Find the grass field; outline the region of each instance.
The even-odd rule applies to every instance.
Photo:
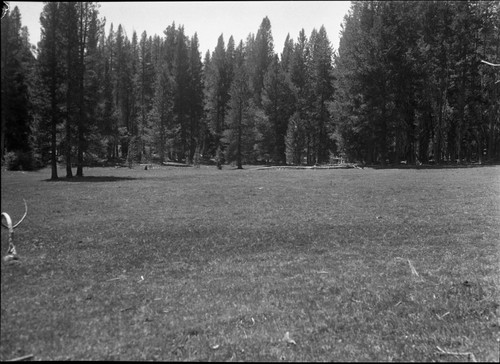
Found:
[[[500,166],[454,169],[238,170],[227,167],[220,171],[214,167],[153,169],[89,168],[85,178],[49,182],[50,171],[28,172],[1,171],[1,207],[15,222],[24,214],[23,197],[28,201],[28,218],[16,230],[15,240],[21,264],[1,264],[1,330],[0,361],[31,354],[35,360],[153,360],[292,361],[466,361],[473,358],[439,352],[472,353],[477,361],[498,361],[500,340]],[[7,253],[7,231],[2,228],[2,257]],[[283,340],[287,331],[291,340]]]

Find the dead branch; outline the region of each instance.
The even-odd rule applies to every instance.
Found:
[[[174,167],[191,167],[190,165],[182,163],[172,162],[162,162],[162,165]]]
[[[436,314],[437,318],[440,320],[441,320],[446,316],[449,314],[450,314],[450,312],[446,312],[446,313],[440,316],[441,315]]]
[[[412,274],[418,277],[419,275],[415,268],[414,267],[409,259],[408,260],[408,261]]]
[[[473,353],[471,352],[466,352],[462,353],[456,352],[452,352],[446,351],[441,348],[438,346],[435,347],[439,350],[438,354],[441,355],[463,356],[467,356],[468,361],[472,362],[476,362],[476,359]]]
[[[6,360],[7,362],[24,361],[29,360],[34,358],[34,355],[32,354],[28,354],[30,355],[27,355],[10,359]]]

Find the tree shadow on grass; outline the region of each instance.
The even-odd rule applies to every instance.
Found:
[[[107,182],[115,182],[126,181],[137,180],[137,178],[129,177],[106,176],[86,176],[82,177],[74,177],[70,178],[64,177],[53,180],[51,179],[46,179],[42,181],[49,182],[78,182],[93,183],[98,182],[102,183]]]
[[[500,164],[430,164],[420,165],[390,164],[385,165],[365,165],[364,168],[381,169],[457,169],[472,168],[495,167],[499,166]]]

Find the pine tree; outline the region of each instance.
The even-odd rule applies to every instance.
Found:
[[[202,77],[203,89],[203,103],[202,120],[200,133],[201,143],[200,152],[201,156],[209,154],[210,147],[213,143],[213,133],[211,133],[210,122],[212,113],[210,112],[213,99],[208,97],[212,94],[211,88],[212,74],[209,72],[210,68],[211,59],[209,50],[206,51],[203,63],[203,73]]]
[[[254,102],[257,107],[260,107],[262,102],[261,97],[264,80],[264,76],[273,59],[274,51],[273,39],[271,29],[271,24],[269,18],[266,16],[262,21],[257,33],[253,42],[247,42],[247,47],[249,54],[249,69],[251,80],[251,86],[254,98]]]
[[[314,146],[314,158],[316,163],[326,163],[329,159],[329,153],[333,149],[328,134],[330,119],[328,105],[333,96],[333,82],[332,49],[323,25],[317,33],[314,29],[310,39],[311,55],[309,65],[312,86],[313,98],[311,118],[313,119],[313,130],[315,143]]]
[[[289,73],[290,69],[291,61],[293,56],[294,44],[293,40],[290,36],[288,33],[285,41],[281,55],[281,68],[282,66],[284,72]]]
[[[298,119],[297,108],[297,89],[292,81],[292,62],[294,55],[294,43],[289,34],[288,34],[284,44],[283,51],[281,55],[281,61],[280,65],[290,94],[287,98],[289,103],[289,113],[284,140],[285,152],[285,162],[288,164],[300,164],[301,162],[300,151],[303,147],[301,143],[305,137],[299,132],[299,125],[301,124]]]
[[[285,140],[289,119],[294,111],[294,97],[291,83],[286,73],[280,63],[276,54],[264,77],[264,84],[262,94],[262,106],[268,118],[268,127],[265,133],[267,137],[263,140],[268,144],[264,147],[272,157],[273,161],[278,164],[286,164],[286,149]]]
[[[286,160],[287,164],[296,165],[302,164],[302,159],[303,151],[305,147],[305,127],[304,129],[305,122],[300,119],[300,112],[295,112],[291,117],[288,124],[287,129],[285,142],[286,148]]]
[[[218,39],[217,46],[212,54],[210,61],[205,68],[205,108],[207,112],[208,125],[210,130],[213,135],[214,141],[211,152],[214,153],[216,149],[220,147],[220,140],[225,127],[225,118],[227,110],[227,106],[229,99],[229,91],[231,75],[228,73],[226,53],[223,36],[222,34]]]
[[[190,82],[188,99],[189,113],[189,159],[193,160],[197,148],[199,153],[200,144],[202,137],[201,130],[205,129],[201,126],[203,115],[203,65],[201,61],[201,56],[199,50],[199,46],[197,33],[196,32],[190,41],[189,58],[189,84]]]
[[[133,164],[139,161],[140,150],[139,131],[139,113],[140,105],[138,85],[139,81],[138,66],[139,68],[139,50],[137,32],[133,31],[132,40],[129,44],[128,54],[130,75],[129,79],[130,89],[128,95],[129,121],[128,125],[129,131],[129,137],[127,149],[127,160],[130,169]]]
[[[138,123],[140,144],[140,156],[141,162],[146,156],[146,144],[149,144],[149,139],[148,137],[150,126],[148,122],[147,116],[150,112],[152,107],[152,101],[154,93],[154,68],[152,56],[152,37],[147,38],[147,33],[144,31],[141,36],[141,40],[139,46],[139,61],[137,86],[138,88],[137,94],[138,94],[139,119]]]
[[[362,160],[369,163],[376,162],[385,163],[389,157],[389,151],[394,139],[394,126],[397,119],[394,107],[394,92],[389,83],[391,73],[389,55],[391,47],[391,35],[384,31],[384,21],[383,12],[390,6],[381,2],[371,3],[354,3],[350,13],[345,19],[345,25],[339,47],[339,55],[336,59],[336,73],[338,93],[333,108],[336,121],[335,130],[333,134],[338,145],[344,148],[343,152],[348,154],[348,158]]]
[[[1,127],[1,152],[3,161],[6,151],[16,152],[19,158],[23,156],[22,167],[27,169],[31,167],[32,160],[31,156],[30,135],[30,122],[32,115],[32,105],[30,80],[35,59],[30,49],[27,32],[22,26],[20,13],[18,7],[14,7],[13,12],[8,12],[2,20],[1,49],[1,90],[2,94]]]
[[[154,138],[155,148],[159,155],[160,164],[166,161],[167,154],[169,145],[171,147],[177,131],[174,124],[174,114],[173,110],[174,106],[174,97],[175,83],[166,65],[165,64],[157,71],[154,90],[153,107],[150,114]]]
[[[181,25],[175,33],[175,50],[173,62],[174,62],[172,70],[175,82],[174,105],[174,115],[175,121],[180,129],[180,134],[176,140],[177,141],[174,147],[177,157],[180,162],[183,158],[188,163],[190,158],[190,137],[189,133],[190,125],[190,86],[191,86],[189,70],[189,55],[187,43],[187,39],[184,33],[184,29]]]
[[[65,138],[66,178],[73,178],[72,167],[72,153],[74,128],[76,123],[76,117],[79,108],[78,104],[79,80],[78,70],[79,66],[78,31],[78,14],[77,3],[63,3],[63,11],[64,43],[66,58],[65,70],[66,90],[65,130]]]
[[[482,97],[479,101],[485,102],[479,111],[481,124],[478,128],[478,154],[483,158],[483,149],[486,150],[484,157],[488,162],[500,161],[500,109],[499,94],[500,78],[497,67],[493,67],[482,63],[479,76],[483,90]],[[479,34],[481,38],[481,45],[478,51],[482,61],[495,60],[500,60],[500,4],[496,1],[488,1],[486,2],[479,2],[480,8],[479,17],[483,20],[482,27]]]
[[[117,128],[121,154],[121,158],[127,158],[128,154],[128,150],[131,134],[131,123],[132,119],[133,99],[131,95],[133,89],[132,84],[131,61],[131,44],[128,38],[124,33],[121,23],[117,29],[115,45],[116,63],[116,76],[114,88],[114,94],[118,128]]]
[[[253,136],[253,127],[252,123],[253,117],[252,113],[253,111],[251,98],[252,94],[249,85],[249,78],[245,58],[245,53],[242,40],[234,53],[234,60],[233,64],[234,76],[230,89],[230,99],[227,120],[227,126],[224,131],[222,141],[225,145],[225,158],[227,162],[231,162],[235,161],[238,169],[242,169],[243,161],[247,161],[251,159],[252,148],[254,143]]]
[[[174,74],[174,68],[176,53],[176,43],[178,39],[177,34],[177,30],[174,22],[168,26],[164,32],[165,38],[162,44],[160,52],[160,60],[161,64],[167,65],[168,72],[172,75]]]
[[[115,99],[116,61],[115,38],[115,33],[113,29],[113,24],[111,24],[109,33],[105,41],[103,49],[104,66],[103,85],[103,95],[102,102],[103,104],[102,119],[100,126],[100,132],[106,145],[106,156],[108,160],[118,158],[118,119]]]
[[[495,126],[487,123],[492,114],[495,120],[495,108],[484,107],[497,104],[486,96],[484,85],[485,80],[478,65],[481,59],[492,47],[488,45],[490,40],[498,47],[498,32],[492,31],[493,37],[487,36],[490,31],[498,28],[494,2],[425,2],[416,4],[396,2],[371,2],[367,3],[353,3],[350,13],[345,19],[335,70],[337,79],[335,100],[330,108],[335,119],[335,130],[331,133],[340,148],[352,158],[383,163],[387,160],[394,163],[404,160],[410,163],[433,161],[439,163],[446,161],[452,162],[482,158],[482,151],[495,143],[486,140],[499,137]]]
[[[40,81],[37,88],[41,98],[39,114],[42,119],[50,119],[50,127],[51,135],[50,139],[51,147],[51,179],[58,179],[57,168],[57,127],[62,121],[62,105],[63,101],[62,86],[64,79],[63,68],[63,59],[59,56],[63,49],[62,38],[62,7],[59,3],[53,2],[45,4],[40,18],[41,28],[41,39],[39,44],[38,61],[38,73]]]
[[[308,46],[308,41],[303,28],[299,33],[297,41],[294,45],[293,53],[292,53],[289,66],[289,76],[293,87],[295,102],[295,106],[294,125],[290,127],[290,131],[287,138],[300,138],[300,140],[288,140],[289,149],[293,145],[298,148],[300,146],[301,149],[295,149],[287,154],[294,155],[294,164],[298,164],[302,162],[303,155],[305,152],[307,164],[311,164],[312,146],[308,124],[310,124],[310,113],[312,98],[312,90],[310,70],[308,66],[310,56]]]
[[[97,15],[96,4],[91,2],[79,2],[77,7],[78,25],[78,58],[75,71],[77,74],[77,97],[78,101],[77,134],[77,167],[76,176],[83,177],[83,172],[84,154],[87,148],[87,143],[86,139],[89,133],[89,121],[88,115],[91,109],[95,109],[95,103],[89,106],[88,99],[88,95],[86,91],[89,87],[88,82],[88,76],[93,70],[88,68],[88,63],[90,60],[92,52],[95,51],[97,35]],[[89,45],[89,39],[91,36],[94,43],[92,44],[93,50]],[[93,23],[93,34],[90,34],[92,21]]]
[[[85,56],[85,69],[86,67],[84,82],[85,108],[86,114],[84,151],[89,156],[98,158],[105,157],[105,149],[102,144],[103,139],[100,133],[100,126],[103,121],[102,117],[103,113],[103,87],[105,60],[104,55],[105,38],[104,29],[104,21],[98,17],[99,14],[97,8],[91,11],[88,29],[87,44],[87,48]]]

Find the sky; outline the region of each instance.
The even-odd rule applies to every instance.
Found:
[[[338,49],[340,26],[350,6],[350,1],[184,1],[176,2],[172,1],[152,2],[136,1],[138,2],[100,2],[99,15],[106,18],[106,35],[112,22],[115,32],[120,23],[130,40],[135,29],[139,38],[144,30],[150,35],[163,35],[163,31],[175,21],[176,26],[183,25],[185,35],[190,37],[197,33],[200,46],[199,50],[203,58],[207,50],[213,51],[217,44],[218,38],[222,34],[226,46],[231,34],[237,46],[241,40],[245,41],[249,33],[256,34],[264,17],[268,17],[270,21],[275,53],[281,54],[287,34],[296,42],[300,30],[304,29],[308,38],[315,27],[318,31],[323,24],[334,49]],[[40,1],[10,1],[11,10],[17,5],[20,11],[22,25],[28,27],[31,43],[37,44],[40,39],[40,24],[39,19],[44,3]]]

